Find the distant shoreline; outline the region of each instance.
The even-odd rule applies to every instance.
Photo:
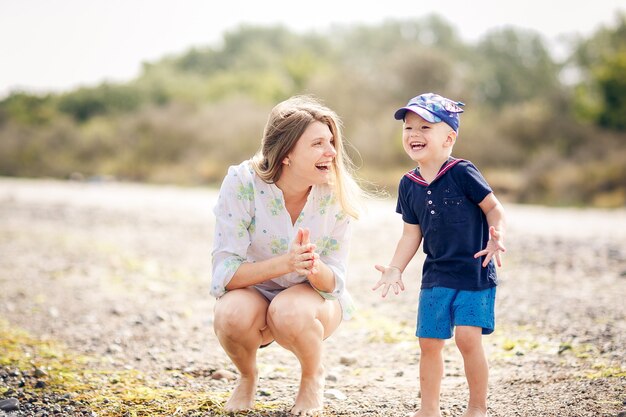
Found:
[[[80,206],[127,211],[143,210],[148,216],[152,207],[169,208],[179,213],[187,211],[213,217],[212,210],[218,195],[218,189],[214,187],[161,185],[111,181],[103,182],[79,182],[67,180],[14,178],[0,177],[0,199],[41,204],[60,204],[71,203]],[[535,236],[545,235],[591,239],[601,237],[609,240],[626,238],[626,209],[570,208],[504,203],[508,216],[508,234],[531,234]],[[395,214],[395,199],[389,198],[369,202],[361,224],[392,218]]]

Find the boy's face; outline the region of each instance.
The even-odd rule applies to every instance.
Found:
[[[444,122],[434,123],[430,123],[415,113],[407,111],[405,117],[405,121],[403,127],[402,141],[405,152],[415,161],[424,163],[431,162],[437,162],[450,156],[456,137],[456,132],[448,125]]]

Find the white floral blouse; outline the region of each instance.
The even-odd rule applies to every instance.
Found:
[[[347,262],[351,229],[351,217],[344,213],[334,197],[331,187],[327,185],[313,186],[305,205],[294,225],[286,209],[282,192],[275,184],[265,183],[253,170],[249,161],[245,161],[238,165],[230,167],[221,187],[218,200],[214,210],[216,222],[212,255],[213,264],[212,275],[211,294],[217,298],[226,293],[226,286],[242,262],[256,262],[286,253],[299,228],[310,228],[310,242],[315,243],[321,260],[332,270],[335,276],[335,290],[331,293],[318,292],[326,299],[338,299],[342,307],[344,319],[349,319],[353,315],[354,305],[346,287]],[[269,289],[284,288],[307,281],[306,277],[293,272],[255,286]]]

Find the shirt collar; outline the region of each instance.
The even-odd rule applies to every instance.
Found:
[[[424,186],[428,186],[438,180],[442,176],[450,169],[459,162],[464,160],[455,158],[451,157],[450,156],[443,164],[439,170],[435,178],[429,183],[422,177],[419,171],[419,167],[417,167],[413,170],[409,171],[405,176],[417,183]]]

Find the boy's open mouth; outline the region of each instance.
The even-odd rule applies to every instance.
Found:
[[[410,144],[409,145],[412,150],[419,150],[423,149],[426,145],[425,143],[417,142],[410,142]]]

